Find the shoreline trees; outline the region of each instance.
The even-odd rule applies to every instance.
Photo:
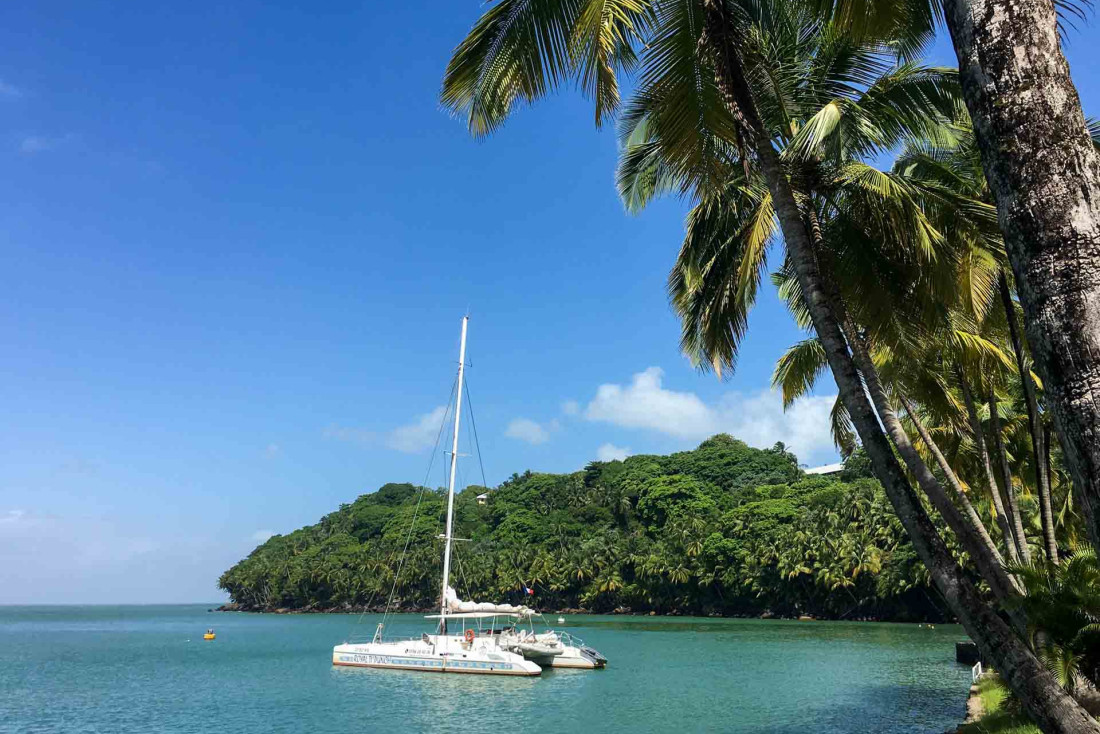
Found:
[[[861,453],[850,459],[842,476],[806,477],[782,445],[762,451],[720,434],[691,451],[665,456],[633,456],[622,462],[591,462],[583,471],[561,475],[521,473],[491,491],[486,506],[475,501],[484,487],[470,487],[456,496],[456,532],[472,541],[457,546],[453,578],[463,599],[523,601],[521,583],[535,589],[534,603],[539,609],[584,608],[604,613],[627,607],[636,612],[739,616],[810,614],[821,618],[941,621],[949,617],[944,604],[935,595],[880,486],[869,476]],[[266,610],[384,607],[396,582],[394,603],[407,610],[435,608],[440,572],[438,535],[445,510],[440,492],[407,485],[388,485],[327,515],[318,523],[266,541],[222,576],[218,584],[243,608]],[[399,560],[418,500],[422,503],[404,564]]]

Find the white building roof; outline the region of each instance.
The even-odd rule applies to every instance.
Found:
[[[811,475],[827,475],[841,472],[844,467],[843,463],[837,463],[806,469],[804,474]]]

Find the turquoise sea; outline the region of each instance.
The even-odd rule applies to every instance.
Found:
[[[331,667],[331,646],[352,638],[370,637],[378,615],[260,615],[208,612],[209,605],[174,606],[0,607],[0,732],[38,733],[219,732],[242,734],[277,732],[589,732],[749,732],[765,734],[943,732],[961,722],[970,670],[953,662],[953,642],[964,637],[960,627],[919,628],[915,625],[680,618],[572,616],[564,627],[607,655],[611,664],[603,671],[547,671],[541,678],[517,679]],[[418,634],[429,629],[429,621],[406,614],[392,619],[389,634]],[[201,641],[206,627],[216,628],[217,641]]]

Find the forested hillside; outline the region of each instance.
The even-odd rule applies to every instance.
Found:
[[[807,614],[831,618],[938,619],[944,614],[877,481],[870,479],[866,460],[857,452],[838,477],[806,477],[782,444],[760,451],[724,434],[711,437],[695,450],[664,456],[638,455],[622,461],[594,462],[575,474],[517,474],[490,492],[485,505],[476,502],[485,487],[469,486],[456,497],[456,537],[471,539],[457,544],[452,582],[463,599],[519,602],[525,585],[536,592],[525,602],[543,610],[577,608],[600,612],[621,611],[696,614]],[[395,604],[408,611],[432,608],[438,600],[445,492],[404,484],[388,484],[322,518],[319,523],[270,539],[221,576],[219,584],[241,609],[347,610],[384,607],[397,575]]]

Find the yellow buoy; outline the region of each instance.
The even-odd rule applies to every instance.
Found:
[[[211,640],[209,641],[215,640],[216,636],[213,629],[208,629],[203,636],[203,640]]]

